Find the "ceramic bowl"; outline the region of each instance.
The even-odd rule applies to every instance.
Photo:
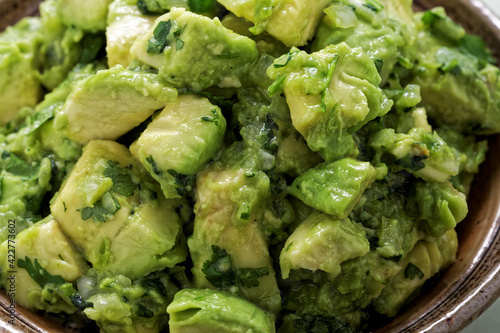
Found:
[[[423,294],[400,314],[390,322],[377,329],[375,333],[458,332],[474,320],[500,296],[500,169],[498,165],[500,161],[500,135],[489,139],[490,147],[486,162],[481,166],[480,173],[476,176],[469,199],[469,215],[458,227],[459,245],[457,261],[438,278],[432,286],[428,286]],[[414,6],[418,10],[439,6],[444,6],[449,15],[459,22],[470,32],[480,35],[493,51],[496,57],[500,60],[500,20],[487,9],[480,0],[414,0]],[[56,323],[38,314],[26,310],[17,305],[16,312],[15,327],[9,324],[8,299],[3,292],[0,296],[0,331],[13,332],[39,332],[48,333],[71,332],[71,328]],[[40,0],[0,0],[0,32],[24,16],[36,15]]]

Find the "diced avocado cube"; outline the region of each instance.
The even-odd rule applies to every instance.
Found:
[[[77,84],[72,91],[62,109],[56,116],[56,123],[62,124],[60,128],[67,137],[82,144],[96,139],[115,140],[143,122],[157,110],[163,108],[167,103],[175,101],[177,94],[176,90],[164,84],[156,74],[130,71],[118,65],[110,69],[102,70]]]
[[[182,8],[174,8],[173,10],[157,19],[152,29],[136,40],[131,50],[133,56],[145,63],[159,69],[159,75],[178,87],[188,87],[198,91],[213,86],[218,86],[222,88],[241,86],[241,78],[247,74],[253,63],[257,60],[258,54],[255,42],[247,37],[241,36],[225,28],[217,18],[213,19],[186,11]]]
[[[267,313],[259,307],[244,299],[227,292],[207,289],[183,289],[176,294],[173,301],[167,308],[167,312],[170,316],[169,327],[171,333],[187,333],[191,332],[218,333],[242,333],[247,332],[260,333],[275,333],[275,326],[273,316]]]
[[[448,267],[455,259],[458,246],[457,234],[454,230],[450,230],[436,240],[431,242],[425,241],[418,242],[406,258],[397,263],[401,268],[398,274],[390,281],[377,298],[373,300],[372,305],[376,311],[391,317],[395,316],[408,299],[431,277],[440,271]]]
[[[352,158],[344,158],[334,162],[321,164],[313,169],[310,169],[297,177],[289,188],[289,193],[298,198],[308,205],[325,213],[333,215],[341,219],[346,218],[358,201],[366,188],[375,180],[376,174],[375,168],[368,162],[362,162]]]
[[[106,19],[108,11],[108,6],[113,0],[87,0],[83,1],[79,0],[58,0],[59,4],[59,12],[65,25],[70,26],[75,26],[83,30],[93,32],[104,31],[106,27]]]
[[[272,95],[283,89],[289,107],[293,125],[297,131],[303,135],[311,149],[320,153],[326,161],[331,161],[347,156],[356,157],[357,149],[351,134],[368,122],[388,112],[392,104],[379,87],[381,79],[373,61],[359,48],[350,48],[345,42],[337,45],[329,45],[320,51],[310,54],[293,47],[290,52],[275,60],[273,65],[269,66],[267,70],[268,76],[275,81],[268,90]]]
[[[115,0],[110,5],[107,19],[106,34],[106,49],[109,68],[113,67],[118,64],[123,66],[128,67],[133,58],[130,52],[131,47],[136,39],[153,26],[155,16],[147,16],[142,14],[137,5],[137,0]]]
[[[136,278],[157,270],[171,267],[185,259],[187,253],[179,241],[183,237],[180,225],[180,218],[175,211],[176,203],[165,199],[158,187],[141,164],[134,158],[126,147],[111,141],[91,141],[83,150],[83,154],[62,186],[60,191],[51,207],[51,211],[65,233],[77,247],[83,250],[85,257],[97,271],[125,275],[130,278]]]
[[[21,107],[26,106],[35,106],[39,101],[42,95],[41,87],[40,83],[35,74],[35,64],[37,55],[36,51],[41,41],[41,20],[38,18],[25,18],[14,26],[9,28],[0,34],[0,104],[2,105],[0,115],[0,127],[13,119]]]
[[[455,228],[457,224],[465,218],[468,212],[468,207],[465,195],[454,188],[449,182],[441,183],[436,183],[425,182],[421,183],[417,183],[414,201],[418,208],[420,214],[420,218],[425,221],[425,228],[428,233],[435,237],[439,237],[449,230]]]
[[[369,141],[369,145],[382,153],[382,161],[386,163],[393,164],[395,168],[401,168],[417,177],[429,182],[444,182],[450,179],[450,177],[458,174],[460,163],[446,142],[435,132],[429,134],[425,128],[413,128],[407,133],[396,133],[394,129],[390,128],[386,128],[379,131],[372,136]]]
[[[220,108],[210,103],[208,99],[194,95],[187,94],[179,96],[176,102],[167,104],[165,108],[148,126],[138,139],[130,148],[132,152],[143,164],[153,177],[159,182],[166,197],[171,198],[181,197],[192,189],[194,176],[200,168],[218,149],[226,128],[226,122]]]
[[[82,255],[72,244],[64,234],[59,225],[52,216],[48,217],[19,233],[14,240],[12,234],[0,247],[1,280],[7,291],[10,291],[18,304],[32,310],[43,310],[56,313],[61,312],[73,313],[77,310],[72,305],[56,294],[47,296],[50,291],[67,282],[74,282],[84,274],[89,268]]]
[[[365,255],[370,251],[370,245],[362,227],[349,219],[337,219],[333,217],[322,213],[317,212],[312,214],[303,222],[297,228],[287,240],[280,254],[280,265],[283,278],[288,278],[290,270],[295,269],[307,269],[312,271],[321,270],[328,273],[332,279],[341,274],[341,264],[346,261],[352,259]]]
[[[272,1],[264,0],[237,1],[229,0],[219,0],[226,8],[237,16],[242,17],[256,25],[250,29],[253,33],[259,34],[265,31],[289,47],[294,46],[304,46],[314,35],[319,22],[323,14],[323,9],[331,2],[328,0],[276,0]]]
[[[197,175],[197,182],[194,230],[188,241],[189,250],[193,263],[192,271],[194,278],[194,285],[198,288],[220,288],[238,293],[266,310],[275,314],[279,312],[281,303],[280,293],[271,260],[267,243],[258,221],[262,220],[263,204],[270,194],[269,181],[264,172],[249,173],[242,169],[228,168],[221,168],[218,162],[214,162],[209,169]]]

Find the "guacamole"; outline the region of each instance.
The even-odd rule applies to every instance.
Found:
[[[468,214],[467,196],[489,146],[483,135],[500,133],[500,69],[484,42],[452,21],[441,7],[415,14],[410,0],[43,0],[39,17],[25,18],[0,34],[0,283],[14,304],[46,314],[53,320],[86,332],[120,333],[199,332],[258,333],[359,332],[372,329],[374,322],[393,318],[419,292],[424,284],[454,262],[459,244],[455,228]]]

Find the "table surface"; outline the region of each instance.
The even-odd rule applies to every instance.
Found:
[[[500,322],[500,298],[489,308],[475,321],[470,325],[463,330],[462,333],[495,333],[499,332]],[[500,17],[500,0],[482,0],[482,1]]]

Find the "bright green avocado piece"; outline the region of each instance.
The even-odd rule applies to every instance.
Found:
[[[106,27],[106,21],[108,10],[108,5],[114,0],[88,0],[84,1],[76,0],[58,0],[59,6],[59,12],[65,25],[70,26],[75,26],[83,30],[91,32],[104,31]]]
[[[401,168],[417,177],[429,182],[444,182],[450,179],[450,177],[458,174],[460,165],[452,151],[445,141],[435,132],[429,134],[425,128],[413,128],[407,133],[396,133],[394,129],[386,128],[379,131],[372,136],[369,141],[369,145],[378,151],[382,156],[382,162],[394,164],[396,168]]]
[[[465,195],[454,188],[449,182],[441,183],[434,183],[426,182],[416,184],[415,202],[418,206],[420,214],[420,218],[425,221],[425,228],[427,233],[435,237],[440,237],[447,231],[455,228],[457,224],[465,218],[468,212],[468,207]]]
[[[155,16],[143,15],[139,9],[137,4],[137,0],[115,0],[110,3],[107,19],[106,32],[106,50],[108,61],[109,68],[119,64],[127,68],[134,57],[130,53],[130,49],[136,39],[153,26]]]
[[[333,215],[340,219],[346,218],[358,201],[366,188],[375,180],[376,174],[375,168],[368,162],[362,162],[352,158],[344,158],[334,162],[321,164],[318,166],[303,173],[297,177],[289,188],[289,193],[298,198],[308,205],[322,212]]]
[[[397,263],[401,268],[398,274],[390,281],[377,298],[373,300],[372,305],[376,311],[391,317],[395,316],[408,299],[432,276],[451,265],[455,259],[458,246],[458,240],[455,230],[450,230],[435,241],[421,241],[417,243],[412,251],[408,254],[406,258]]]
[[[82,255],[72,244],[62,231],[58,223],[52,216],[48,217],[19,233],[14,240],[14,235],[10,235],[8,239],[0,245],[0,255],[1,279],[2,283],[15,299],[18,304],[26,308],[37,311],[42,310],[57,313],[61,312],[74,313],[76,309],[67,298],[56,293],[51,295],[49,291],[51,284],[53,289],[68,282],[74,282],[84,274],[89,268]]]
[[[188,245],[193,264],[192,272],[194,277],[194,286],[198,288],[214,288],[224,287],[228,290],[236,292],[268,311],[276,314],[280,311],[281,298],[266,240],[259,224],[255,222],[261,220],[265,202],[270,196],[270,181],[264,172],[252,172],[239,168],[224,167],[217,162],[213,162],[208,169],[198,174],[196,181],[196,204],[194,208],[195,217],[193,234],[188,238]],[[213,261],[214,245],[226,252],[226,259],[232,263],[219,269],[233,272],[265,269],[266,273],[256,277],[255,284],[246,285],[232,279],[223,284],[214,285],[215,281],[207,276],[206,263]]]
[[[55,118],[60,130],[69,138],[82,144],[86,144],[91,140],[100,139],[115,140],[143,122],[157,110],[163,108],[167,103],[175,101],[178,92],[167,85],[155,74],[143,72],[133,72],[118,65],[110,69],[102,70],[77,84],[72,91],[62,109]]]
[[[140,162],[135,159],[126,147],[114,141],[92,141],[84,147],[83,154],[62,186],[59,193],[51,206],[51,211],[60,224],[63,231],[78,248],[82,249],[86,259],[92,263],[95,270],[112,274],[122,274],[130,278],[136,278],[157,270],[171,267],[185,259],[187,253],[180,241],[183,237],[179,217],[176,211],[177,203],[166,199]]]
[[[166,197],[171,198],[181,197],[190,191],[193,186],[194,174],[209,160],[219,147],[226,129],[226,121],[219,107],[212,104],[205,98],[189,94],[184,94],[179,96],[176,102],[167,104],[165,108],[148,126],[136,142],[134,142],[130,149],[135,156],[140,160],[153,177],[159,182]]]
[[[293,47],[290,52],[275,60],[273,65],[268,67],[267,75],[276,82],[268,89],[272,95],[283,88],[290,110],[293,125],[297,131],[303,135],[309,147],[314,151],[318,151],[327,162],[346,156],[355,157],[358,153],[357,148],[351,134],[371,120],[383,115],[390,110],[392,103],[383,93],[379,86],[381,79],[373,61],[359,48],[350,48],[345,42],[337,45],[329,45],[320,51],[310,54]]]
[[[217,18],[213,19],[186,11],[182,8],[174,8],[173,10],[157,19],[152,29],[137,39],[131,50],[132,55],[144,63],[159,69],[159,75],[177,87],[188,87],[198,91],[213,86],[217,86],[222,88],[233,87],[237,88],[241,86],[241,79],[245,77],[252,65],[257,60],[258,54],[255,42],[247,37],[241,36],[225,28]]]
[[[259,0],[241,1],[219,0],[220,3],[237,16],[255,24],[250,30],[253,34],[259,34],[265,31],[289,47],[296,46],[303,46],[314,36],[316,29],[321,18],[323,9],[329,4],[330,0]]]
[[[274,318],[259,307],[244,299],[227,292],[208,289],[183,289],[176,294],[173,301],[167,308],[167,312],[170,316],[169,327],[171,333],[246,333],[250,332],[255,333],[274,333],[275,329]]]
[[[362,256],[370,251],[370,245],[366,236],[365,232],[361,226],[347,218],[343,219],[339,219],[322,213],[317,212],[312,214],[298,226],[286,242],[281,252],[280,259],[280,265],[283,278],[288,278],[290,270],[295,269],[305,269],[313,271],[320,270],[327,272],[332,279],[341,273],[341,264],[346,261],[352,259]]]
[[[25,18],[14,26],[8,28],[0,34],[0,103],[2,106],[0,114],[0,126],[4,125],[15,117],[20,108],[24,106],[35,106],[39,101],[42,96],[41,86],[36,74],[35,64],[37,56],[37,49],[41,41],[42,36],[40,31],[41,27],[41,22],[40,18]]]

